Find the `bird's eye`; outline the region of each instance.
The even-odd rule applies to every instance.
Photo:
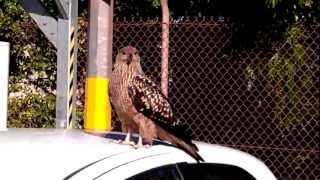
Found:
[[[124,52],[122,52],[122,55],[126,55],[126,53]]]
[[[134,51],[134,55],[137,55],[138,54],[137,50],[135,53]]]

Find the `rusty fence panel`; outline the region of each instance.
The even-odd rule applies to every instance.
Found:
[[[232,45],[236,34],[232,31],[233,23],[222,20],[209,19],[180,19],[172,20],[170,26],[170,37],[169,98],[174,107],[177,117],[187,124],[195,139],[208,142],[237,148],[247,152],[263,160],[279,179],[320,179],[320,161],[319,88],[320,24],[301,24],[291,29],[286,38],[276,40],[269,46],[258,45],[244,48],[237,48]],[[161,60],[161,20],[145,19],[114,19],[113,57],[121,47],[128,45],[136,46],[141,52],[144,71],[160,84]],[[78,76],[79,87],[78,92],[78,111],[83,112],[84,94],[84,82],[86,62],[86,53],[79,55]],[[115,129],[119,130],[116,118],[114,124]]]

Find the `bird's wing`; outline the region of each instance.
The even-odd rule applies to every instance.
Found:
[[[197,152],[198,149],[196,145],[192,143],[190,133],[186,133],[186,128],[176,119],[173,116],[172,110],[170,104],[165,96],[161,92],[154,82],[150,79],[143,75],[138,75],[133,78],[128,87],[128,92],[133,104],[137,111],[141,113],[148,118],[156,123],[160,128],[158,129],[160,138],[167,140],[183,150],[189,154],[193,157],[198,161],[204,161],[200,155]]]
[[[191,143],[191,137],[189,133],[186,133],[185,129],[178,119],[174,118],[171,106],[169,102],[165,96],[161,92],[157,86],[152,80],[147,77],[143,75],[136,75],[133,79],[129,84],[128,88],[128,92],[133,104],[137,111],[141,113],[145,116],[170,133],[180,138],[189,143]]]
[[[161,92],[154,82],[150,79],[143,75],[136,75],[133,79],[129,84],[128,88],[129,96],[131,97],[133,104],[137,111],[141,113],[150,119],[156,121],[156,123],[166,124],[172,126],[176,125],[178,122],[173,120],[173,115],[172,110],[170,104],[165,96]]]

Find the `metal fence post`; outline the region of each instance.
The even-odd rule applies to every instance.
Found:
[[[89,24],[89,56],[87,60],[88,66],[88,70],[86,80],[86,91],[85,114],[85,129],[88,131],[103,131],[111,129],[111,107],[109,99],[108,87],[112,69],[112,48],[113,14],[113,0],[106,1],[102,0],[96,0],[94,1],[90,1]]]
[[[1,42],[0,40],[0,73],[1,71],[0,80],[0,131],[5,131],[7,128],[7,118],[8,100],[8,87],[9,67],[9,43],[7,42]]]
[[[67,101],[68,96],[67,91],[68,93],[68,85],[67,81],[68,77],[68,55],[69,43],[68,38],[69,24],[68,20],[62,19],[58,19],[58,40],[57,45],[58,49],[57,50],[57,84],[56,105],[56,127],[59,128],[66,128],[67,126],[67,116],[68,110],[67,106],[68,100]]]
[[[78,4],[78,0],[72,0],[67,3],[68,7],[68,19],[58,19],[58,26],[57,59],[57,91],[56,114],[56,128],[69,128],[73,127],[74,121],[76,119],[75,102],[76,80],[76,72],[77,42],[77,22]]]

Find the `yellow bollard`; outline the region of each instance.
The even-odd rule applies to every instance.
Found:
[[[112,130],[111,123],[111,107],[109,97],[109,83],[112,72],[112,47],[113,5],[113,1],[96,0],[94,1],[89,1],[90,5],[89,18],[89,54],[87,62],[88,63],[87,70],[86,88],[85,111],[85,131],[92,132],[103,132]]]

